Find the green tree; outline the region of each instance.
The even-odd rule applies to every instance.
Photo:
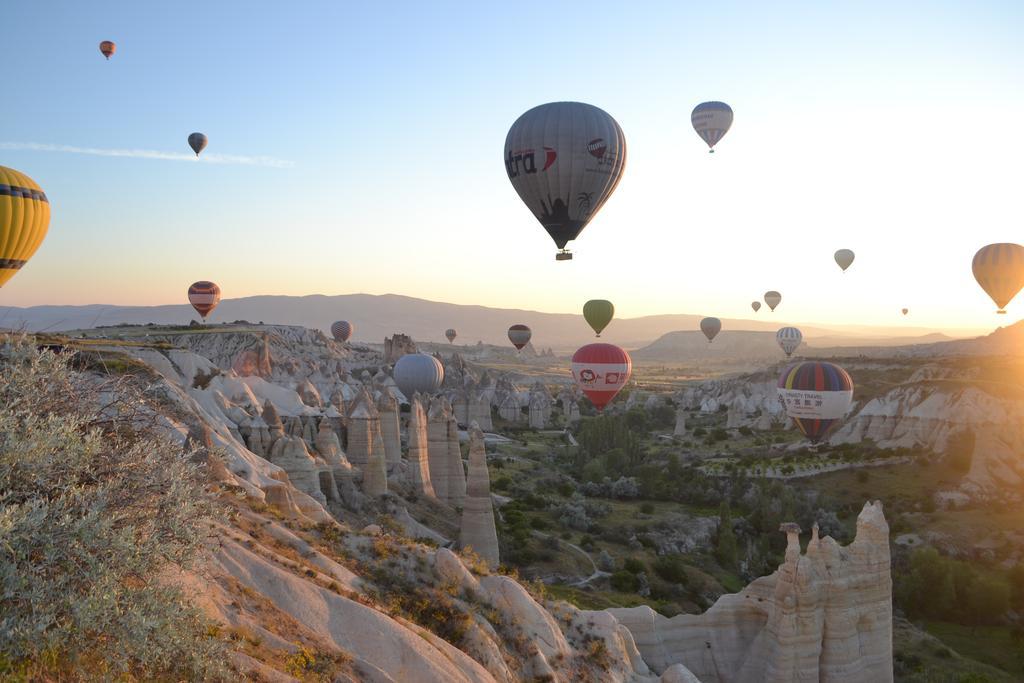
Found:
[[[976,624],[989,624],[998,623],[1009,609],[1010,586],[1005,582],[993,577],[979,576],[967,587],[967,602],[969,606],[968,614],[972,622]]]
[[[720,506],[720,518],[716,548],[716,557],[723,568],[733,570],[737,562],[737,540],[734,532],[730,506],[728,500],[723,500]]]

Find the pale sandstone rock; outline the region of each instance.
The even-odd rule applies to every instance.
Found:
[[[401,445],[399,411],[398,401],[389,393],[383,391],[376,402],[379,415],[385,459],[389,470],[393,470],[401,460]]]
[[[463,548],[470,547],[493,569],[499,564],[499,549],[489,485],[489,479],[483,435],[478,425],[472,424],[470,431],[469,462],[469,476],[461,523],[460,544]]]
[[[268,459],[288,473],[288,478],[297,489],[322,503],[326,503],[326,499],[320,487],[319,468],[316,462],[306,449],[305,444],[301,438],[288,436],[283,436],[274,443]]]
[[[364,494],[371,497],[375,497],[383,495],[388,492],[387,469],[383,449],[379,450],[373,450],[370,455],[367,463],[363,468],[363,490]]]
[[[826,680],[870,683],[892,681],[892,593],[888,531],[880,503],[867,503],[858,518],[856,539],[844,548],[829,537],[818,539],[815,533],[805,555],[799,555],[799,545],[788,547],[786,561],[773,575],[757,579],[740,593],[724,596],[702,615],[679,615],[669,620],[646,607],[608,609],[630,629],[646,662],[656,671],[664,671],[677,662],[683,664],[701,680],[724,680],[742,683],[761,681]],[[795,526],[784,529],[793,537],[798,533]]]
[[[373,451],[376,435],[379,428],[379,416],[373,402],[368,393],[364,388],[357,397],[348,416],[348,434],[347,455],[350,462],[355,465],[361,467],[368,462]]]
[[[427,411],[428,455],[430,478],[436,497],[443,502],[447,502],[449,494],[448,485],[449,480],[448,463],[448,426],[449,416],[445,400],[439,396],[431,400]]]
[[[448,478],[447,493],[448,493],[447,502],[454,507],[459,507],[463,505],[466,494],[466,477],[461,452],[456,421],[449,412],[449,417],[447,425],[447,445],[448,455],[446,465],[446,470]]]
[[[678,437],[686,436],[686,410],[681,406],[676,409],[675,423],[673,432],[673,436]]]
[[[410,415],[407,429],[409,445],[407,475],[409,482],[417,494],[431,498],[436,498],[436,494],[432,484],[429,467],[428,452],[427,420],[419,394],[410,399]]]

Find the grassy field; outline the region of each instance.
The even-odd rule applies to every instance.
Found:
[[[982,626],[974,627],[942,622],[926,622],[924,626],[926,631],[963,656],[1001,669],[1015,676],[1017,680],[1024,680],[1024,643],[1014,642],[1009,628],[1005,626]]]

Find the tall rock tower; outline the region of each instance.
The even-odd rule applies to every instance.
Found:
[[[492,502],[489,485],[489,478],[483,434],[478,425],[474,422],[470,429],[469,464],[468,480],[461,521],[460,544],[463,548],[470,547],[493,568],[499,564],[499,551]]]

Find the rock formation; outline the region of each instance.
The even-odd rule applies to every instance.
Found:
[[[307,450],[305,444],[300,437],[284,436],[274,443],[268,458],[271,462],[285,470],[292,485],[299,490],[322,503],[326,503],[326,498],[321,489],[321,484],[319,473],[323,468],[318,467],[316,462]]]
[[[267,399],[264,404],[262,415],[263,420],[267,424],[269,433],[269,441],[264,443],[264,447],[268,449],[279,439],[284,436],[284,427],[277,409],[271,401]]]
[[[550,421],[552,404],[549,394],[542,384],[538,381],[531,391],[529,399],[529,426],[534,429],[545,429]]]
[[[681,405],[676,409],[675,424],[673,432],[673,436],[678,437],[686,436],[686,411]]]
[[[448,426],[449,416],[445,399],[436,396],[430,403],[427,413],[428,455],[430,477],[436,497],[442,501],[447,501],[449,493],[448,488],[449,475],[448,470]]]
[[[462,506],[466,493],[466,478],[461,453],[457,424],[450,412],[447,427],[447,444],[448,456],[445,468],[447,475],[447,502],[454,507]]]
[[[489,477],[483,433],[475,422],[470,428],[469,469],[467,487],[461,522],[460,543],[462,547],[470,547],[493,568],[499,564],[499,552],[489,482]]]
[[[702,681],[728,681],[737,683],[807,681],[842,681],[852,683],[892,682],[892,584],[890,572],[889,530],[879,502],[867,503],[858,516],[855,541],[843,548],[830,537],[818,539],[816,526],[805,555],[800,554],[798,525],[782,525],[788,537],[786,560],[773,575],[756,579],[740,593],[723,596],[702,615],[678,615],[668,620],[647,607],[608,609],[630,630],[647,664],[659,672],[681,662]]]
[[[383,449],[375,449],[370,452],[368,463],[363,467],[363,491],[367,496],[374,497],[382,495],[388,492],[387,470],[387,466]]]
[[[360,467],[368,462],[372,453],[379,428],[379,416],[375,406],[366,389],[364,388],[357,397],[348,416],[348,432],[347,455],[350,462],[355,465]]]
[[[514,423],[519,421],[521,416],[520,406],[518,398],[513,392],[505,395],[498,405],[498,414],[505,421]]]
[[[403,334],[397,333],[390,337],[384,339],[384,359],[385,363],[390,364],[395,362],[404,355],[418,352],[417,347],[410,336]]]
[[[382,392],[377,401],[377,407],[380,418],[380,423],[385,459],[389,470],[393,470],[401,460],[401,445],[399,411],[398,401],[388,392]]]
[[[493,429],[490,400],[484,392],[479,390],[474,390],[469,392],[469,403],[467,420],[462,424],[469,424],[476,422],[482,430],[488,431]]]
[[[418,494],[432,498],[436,498],[436,494],[431,481],[428,456],[428,445],[427,420],[419,393],[411,399],[410,414],[407,430],[408,437],[408,459],[407,478],[412,487]]]

